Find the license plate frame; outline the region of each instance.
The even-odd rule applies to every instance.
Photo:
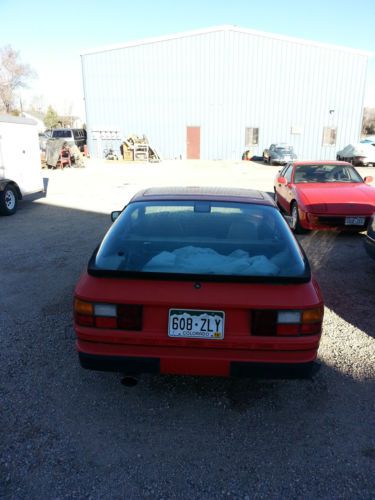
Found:
[[[169,310],[168,321],[168,336],[172,338],[185,338],[205,340],[224,340],[225,319],[225,315],[224,311],[212,310],[190,309],[180,309],[174,308]]]
[[[348,216],[346,217],[345,218],[345,225],[348,226],[364,226],[366,218],[361,216]]]

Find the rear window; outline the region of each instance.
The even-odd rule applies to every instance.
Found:
[[[276,146],[275,151],[282,153],[292,153],[293,149],[292,148],[284,147],[277,147]]]
[[[241,203],[231,203],[212,201],[191,201],[167,202],[132,202],[111,227],[91,262],[91,270],[116,271],[122,273],[161,274],[244,277],[302,277],[307,275],[305,260],[298,245],[281,214],[274,207]]]
[[[72,131],[67,129],[68,130],[53,130],[52,137],[57,138],[72,138]]]

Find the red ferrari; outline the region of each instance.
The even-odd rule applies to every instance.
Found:
[[[305,255],[272,198],[266,193],[243,189],[203,188],[168,188],[148,188],[136,194],[122,211],[112,213],[113,224],[90,260],[75,289],[74,318],[80,364],[86,369],[117,371],[127,374],[146,372],[170,374],[225,376],[244,376],[260,372],[267,376],[312,374],[321,336],[323,313],[323,300]]]
[[[276,177],[274,185],[275,198],[279,207],[285,212],[291,216],[291,227],[296,233],[308,230],[318,230],[363,231],[367,226],[371,216],[375,211],[375,188],[368,185],[374,180],[370,176],[363,179],[350,163],[336,161],[296,161],[285,166]]]

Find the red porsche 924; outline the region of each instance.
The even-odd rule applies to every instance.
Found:
[[[297,161],[289,164],[280,171],[275,180],[274,186],[275,198],[279,207],[285,212],[291,216],[291,227],[296,233],[316,229],[321,230],[364,231],[368,224],[371,216],[375,211],[375,188],[369,185],[374,180],[370,176],[363,179],[354,167],[350,163],[335,161]]]
[[[272,198],[265,193],[245,189],[168,187],[146,189],[136,194],[122,211],[112,213],[113,224],[90,260],[76,287],[74,305],[77,348],[81,364],[86,369],[115,371],[131,374],[146,372],[168,374],[226,376],[252,375],[260,368],[265,376],[276,373],[280,368],[282,374],[308,375],[314,370],[322,330],[323,300],[307,259]]]

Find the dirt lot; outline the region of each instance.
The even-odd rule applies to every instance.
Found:
[[[118,374],[88,372],[80,368],[75,350],[72,323],[72,293],[76,282],[92,251],[110,224],[109,212],[122,207],[140,186],[163,184],[201,184],[246,186],[272,191],[273,178],[278,168],[242,162],[213,162],[205,166],[198,162],[154,165],[126,165],[91,161],[87,168],[44,172],[48,191],[46,199],[22,203],[16,216],[0,218],[1,247],[0,330],[2,347],[0,351],[0,499],[104,498],[113,499],[318,498],[375,498],[375,331],[374,326],[375,284],[375,263],[364,252],[363,236],[313,232],[300,238],[323,291],[326,304],[324,331],[319,357],[321,369],[313,380],[237,380],[191,377],[143,376],[137,386],[131,388],[122,386]],[[375,175],[375,168],[359,169],[365,175]]]

